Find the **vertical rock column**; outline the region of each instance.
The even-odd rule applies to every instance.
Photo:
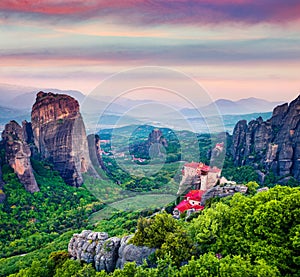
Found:
[[[90,169],[93,170],[90,160],[85,128],[79,109],[79,103],[73,98],[67,95],[39,92],[37,95],[35,104],[33,105],[31,117],[34,137],[34,141],[42,158],[46,159],[53,163],[54,167],[60,174],[67,184],[78,187],[83,184],[82,174]]]
[[[14,121],[10,121],[6,126],[2,134],[2,138],[5,143],[5,147],[6,159],[8,163],[14,170],[18,177],[20,181],[24,186],[26,190],[32,193],[40,190],[36,182],[30,160],[31,152],[28,144],[24,139],[24,131],[22,127],[18,123]]]

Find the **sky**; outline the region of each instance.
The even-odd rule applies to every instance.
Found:
[[[164,85],[173,84],[177,82],[177,74],[156,74],[155,66],[165,68],[170,72],[180,72],[200,85],[212,99],[226,98],[234,100],[250,97],[264,98],[273,101],[289,101],[296,97],[300,92],[300,1],[296,0],[174,0],[170,1],[132,0],[115,1],[47,0],[32,1],[28,0],[0,0],[0,83],[4,83],[42,88],[46,87],[77,90],[87,95],[108,78],[122,72],[147,66],[152,66],[154,72],[144,71],[139,76],[139,83],[149,86],[154,78],[164,79]],[[134,87],[138,75],[134,74],[130,80]],[[117,84],[122,92],[122,82]],[[153,97],[165,97],[159,93]],[[110,95],[109,88],[105,93]]]

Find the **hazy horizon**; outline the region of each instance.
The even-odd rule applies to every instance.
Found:
[[[92,96],[91,92],[85,93],[82,91],[75,89],[67,89],[69,88],[64,89],[57,87],[44,87],[24,86],[16,84],[6,83],[0,83],[0,88],[4,86],[19,88],[20,86],[20,88],[29,89],[24,94],[34,92],[38,93],[39,91],[50,92],[56,93],[56,90],[67,93],[72,91],[76,91],[80,93],[85,96],[89,96],[90,95]],[[251,95],[232,97],[233,98],[226,98],[226,94],[221,98],[217,98],[215,99],[211,98],[211,100],[216,101],[214,102],[221,100],[228,100],[234,102],[236,102],[242,100],[254,99],[263,100],[276,103],[286,102],[290,102],[294,99],[288,99],[287,101],[281,100],[274,101],[263,97],[264,96],[260,96],[256,97]],[[142,93],[138,93],[140,94],[132,95],[122,95],[122,98],[134,101],[156,101],[150,97],[148,97]],[[109,101],[113,98],[109,95],[103,95],[103,100]],[[161,102],[170,102],[166,100],[157,98],[158,102],[161,100]],[[22,91],[18,91],[18,95],[23,95]]]

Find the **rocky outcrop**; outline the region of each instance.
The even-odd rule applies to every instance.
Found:
[[[154,129],[149,135],[147,145],[148,150],[149,148],[149,154],[151,158],[155,158],[159,157],[164,156],[163,146],[164,147],[168,147],[168,145],[167,141],[163,136],[162,131],[158,129]]]
[[[118,257],[118,250],[120,246],[120,238],[114,237],[107,239],[103,244],[103,245],[98,247],[94,258],[95,262],[95,267],[97,271],[105,270],[107,272],[111,272],[116,268],[116,264]]]
[[[87,263],[92,263],[96,254],[96,248],[97,248],[99,252],[99,247],[103,246],[104,242],[108,239],[108,235],[107,233],[97,232],[93,232],[89,230],[85,230],[80,234],[74,234],[68,245],[68,251],[71,257],[75,258],[75,259],[84,261]]]
[[[163,135],[162,131],[158,129],[154,129],[149,135],[148,140],[148,144],[150,145],[157,144],[161,144],[165,147],[169,146],[168,145],[167,141],[163,136]]]
[[[101,232],[93,232],[85,229],[81,234],[74,234],[69,243],[68,248],[69,253],[72,258],[89,263],[93,263],[97,271],[105,270],[107,272],[112,272],[116,268],[123,268],[125,263],[130,261],[131,262],[135,261],[140,266],[146,258],[156,250],[145,247],[140,247],[127,243],[132,236],[128,236],[121,238],[113,237],[109,238],[107,233]]]
[[[155,252],[155,249],[146,247],[147,246],[138,246],[131,244],[128,243],[129,241],[133,236],[132,235],[130,236],[126,236],[121,239],[120,247],[118,253],[118,257],[119,255],[117,262],[116,267],[119,268],[123,269],[125,264],[128,262],[135,262],[138,266],[143,264],[144,261],[148,259],[149,256]]]
[[[4,144],[5,150],[5,157],[8,164],[12,167],[14,171],[17,175],[20,181],[24,186],[26,190],[32,193],[40,190],[36,182],[30,160],[31,154],[30,148],[26,140],[27,140],[29,131],[28,132],[29,127],[24,123],[23,128],[15,121],[11,121],[6,125],[2,135],[2,139]]]
[[[101,154],[100,137],[97,135],[91,134],[87,136],[88,141],[88,145],[90,158],[92,163],[95,168],[100,166],[108,175],[111,175],[109,171],[105,165],[102,158]]]
[[[4,186],[5,184],[3,180],[2,173],[2,162],[0,157],[0,203],[3,203],[6,197],[5,193],[4,192]]]
[[[34,144],[34,137],[33,133],[32,126],[31,122],[27,122],[25,119],[22,123],[23,132],[24,138],[24,140],[28,145],[33,144]]]
[[[215,197],[222,198],[228,196],[234,195],[236,193],[246,193],[248,189],[247,186],[239,185],[227,185],[223,186],[216,186],[206,191],[202,196],[201,201],[201,205],[205,205],[207,200],[208,200]]]
[[[158,158],[164,157],[165,153],[165,149],[164,148],[168,147],[168,143],[166,138],[164,138],[162,131],[159,129],[155,128],[149,133],[147,141],[143,141],[138,143],[134,142],[129,145],[129,151],[131,155],[140,158],[148,160]]]
[[[89,156],[85,127],[79,109],[79,104],[75,99],[67,95],[59,94],[39,92],[37,95],[35,104],[33,106],[31,115],[33,132],[35,144],[42,158],[48,160],[53,163],[54,167],[61,175],[67,184],[74,186],[79,186],[83,184],[82,173],[89,171],[93,171]]]
[[[251,165],[259,169],[263,168],[267,171],[272,171],[275,175],[280,176],[290,175],[300,181],[300,96],[289,104],[284,104],[279,106],[274,109],[272,116],[269,120],[265,121],[261,118],[251,121],[248,125],[245,120],[239,121],[235,127],[233,133],[233,140],[231,152],[236,166],[247,165]]]

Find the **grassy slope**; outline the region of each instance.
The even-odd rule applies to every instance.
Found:
[[[134,211],[147,209],[151,209],[160,208],[165,206],[171,202],[175,200],[175,196],[171,194],[146,194],[142,195],[138,195],[134,197],[130,197],[119,201],[114,202],[108,205],[103,209],[99,211],[92,214],[89,219],[90,223],[95,223],[103,219],[110,217],[114,212],[119,211]]]

